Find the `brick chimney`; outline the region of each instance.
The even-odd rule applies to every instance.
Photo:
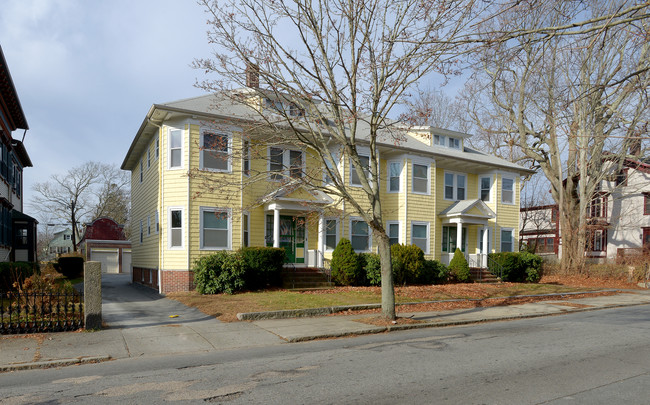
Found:
[[[250,88],[259,88],[259,68],[257,64],[248,63],[245,71],[246,75],[246,86]]]

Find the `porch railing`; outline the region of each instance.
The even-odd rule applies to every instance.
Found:
[[[83,295],[75,291],[69,293],[0,291],[0,334],[9,334],[66,331],[76,330],[84,326]]]

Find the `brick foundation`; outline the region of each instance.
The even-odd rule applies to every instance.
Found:
[[[132,272],[132,282],[147,286],[158,290],[158,270],[156,269],[143,268],[134,266]]]
[[[191,271],[161,271],[161,277],[162,293],[165,294],[170,292],[191,291],[195,289],[194,280],[194,273]]]

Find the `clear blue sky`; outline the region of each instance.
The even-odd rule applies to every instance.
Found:
[[[25,212],[34,216],[38,214],[29,204],[33,193],[30,189],[35,182],[46,181],[52,173],[61,173],[88,160],[120,164],[151,104],[205,94],[192,86],[204,74],[189,67],[194,58],[209,56],[210,49],[206,37],[206,15],[194,0],[116,0],[104,1],[72,0],[2,0],[0,15],[0,42],[30,128],[23,141],[35,167],[24,170]],[[13,136],[21,139],[23,131],[16,131]]]

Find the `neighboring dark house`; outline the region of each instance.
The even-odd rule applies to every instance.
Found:
[[[21,140],[14,139],[13,132],[22,129],[23,140],[28,126],[1,47],[0,48],[0,261],[34,261],[36,257],[36,227],[38,222],[33,218],[23,213],[23,168],[32,167],[32,163]]]
[[[123,225],[118,224],[113,220],[109,218],[100,218],[86,225],[86,230],[84,236],[81,241],[82,248],[85,252],[86,260],[94,261],[98,261],[102,263],[102,272],[107,273],[131,273],[131,243],[126,237],[124,233]]]

